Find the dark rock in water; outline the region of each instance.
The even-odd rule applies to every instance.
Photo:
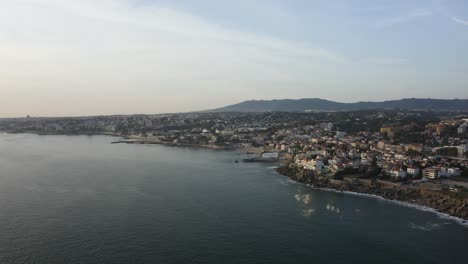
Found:
[[[276,159],[266,159],[255,157],[253,158],[248,158],[241,160],[244,162],[253,162],[270,163],[274,163],[279,161]]]

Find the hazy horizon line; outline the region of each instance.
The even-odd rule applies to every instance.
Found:
[[[468,98],[437,98],[425,97],[427,98],[419,97],[404,97],[399,99],[377,100],[355,101],[345,102],[332,100],[316,97],[303,97],[301,98],[292,98],[270,99],[250,99],[244,100],[239,102],[218,107],[209,109],[187,111],[173,112],[149,113],[111,113],[107,114],[105,113],[101,114],[97,113],[95,114],[73,115],[42,115],[36,116],[32,115],[14,116],[0,116],[0,119],[11,119],[34,118],[74,118],[97,117],[122,116],[152,115],[162,115],[177,114],[200,113],[207,112],[239,104],[246,102],[255,102],[275,101],[288,100],[295,101],[313,99],[323,100],[336,103],[349,104],[371,102],[375,103],[379,103],[393,101],[397,101],[409,99],[426,100],[445,100],[449,101],[454,100],[468,100]],[[357,110],[342,110],[345,111],[359,111]],[[362,109],[365,110],[370,110],[368,109]]]

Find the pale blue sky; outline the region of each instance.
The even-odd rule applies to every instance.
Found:
[[[468,1],[373,1],[239,0],[235,1],[207,0],[0,0],[0,116],[43,115],[70,115],[152,113],[201,110],[252,99],[297,98],[317,97],[346,102],[365,100],[385,100],[409,97],[454,98],[468,98]]]

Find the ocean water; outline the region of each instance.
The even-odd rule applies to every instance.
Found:
[[[243,263],[465,263],[468,258],[468,228],[438,215],[374,198],[317,190],[293,182],[275,173],[271,165],[233,162],[240,156],[234,152],[149,145],[110,144],[115,138],[103,136],[49,136],[0,134],[0,263],[45,263]]]

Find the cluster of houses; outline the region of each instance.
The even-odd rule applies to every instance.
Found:
[[[380,168],[382,174],[398,179],[422,177],[433,179],[441,177],[460,176],[468,165],[466,156],[468,152],[468,119],[454,118],[427,124],[417,136],[424,139],[417,143],[403,143],[406,136],[421,128],[417,124],[409,122],[397,125],[385,125],[372,131],[366,127],[367,120],[390,120],[397,123],[403,117],[421,118],[421,113],[394,113],[376,112],[357,117],[355,113],[335,113],[341,116],[342,124],[323,120],[333,120],[332,113],[316,114],[270,113],[262,114],[189,113],[183,114],[120,116],[42,119],[28,118],[0,123],[0,130],[27,132],[85,133],[105,133],[117,135],[151,138],[173,143],[208,144],[236,147],[257,147],[264,150],[261,159],[277,159],[287,155],[296,165],[321,175],[332,176],[342,170],[362,170],[368,168]],[[347,133],[343,131],[346,127],[343,123],[357,125],[358,132]]]
[[[381,173],[397,179],[405,179],[422,177],[432,179],[447,177],[460,176],[463,168],[467,168],[468,160],[466,156],[468,149],[468,141],[458,138],[456,142],[461,145],[447,147],[457,149],[458,157],[441,157],[436,154],[440,147],[433,147],[422,144],[396,144],[386,137],[390,133],[397,133],[407,128],[392,128],[386,127],[381,129],[380,133],[361,132],[355,135],[347,135],[337,131],[331,134],[328,129],[329,125],[322,124],[319,131],[315,131],[315,135],[306,141],[298,141],[293,144],[301,146],[294,151],[294,163],[302,168],[313,171],[320,175],[332,176],[340,170],[366,168],[374,166],[381,168]],[[428,127],[437,131],[437,136],[442,135],[445,124],[435,124]]]

